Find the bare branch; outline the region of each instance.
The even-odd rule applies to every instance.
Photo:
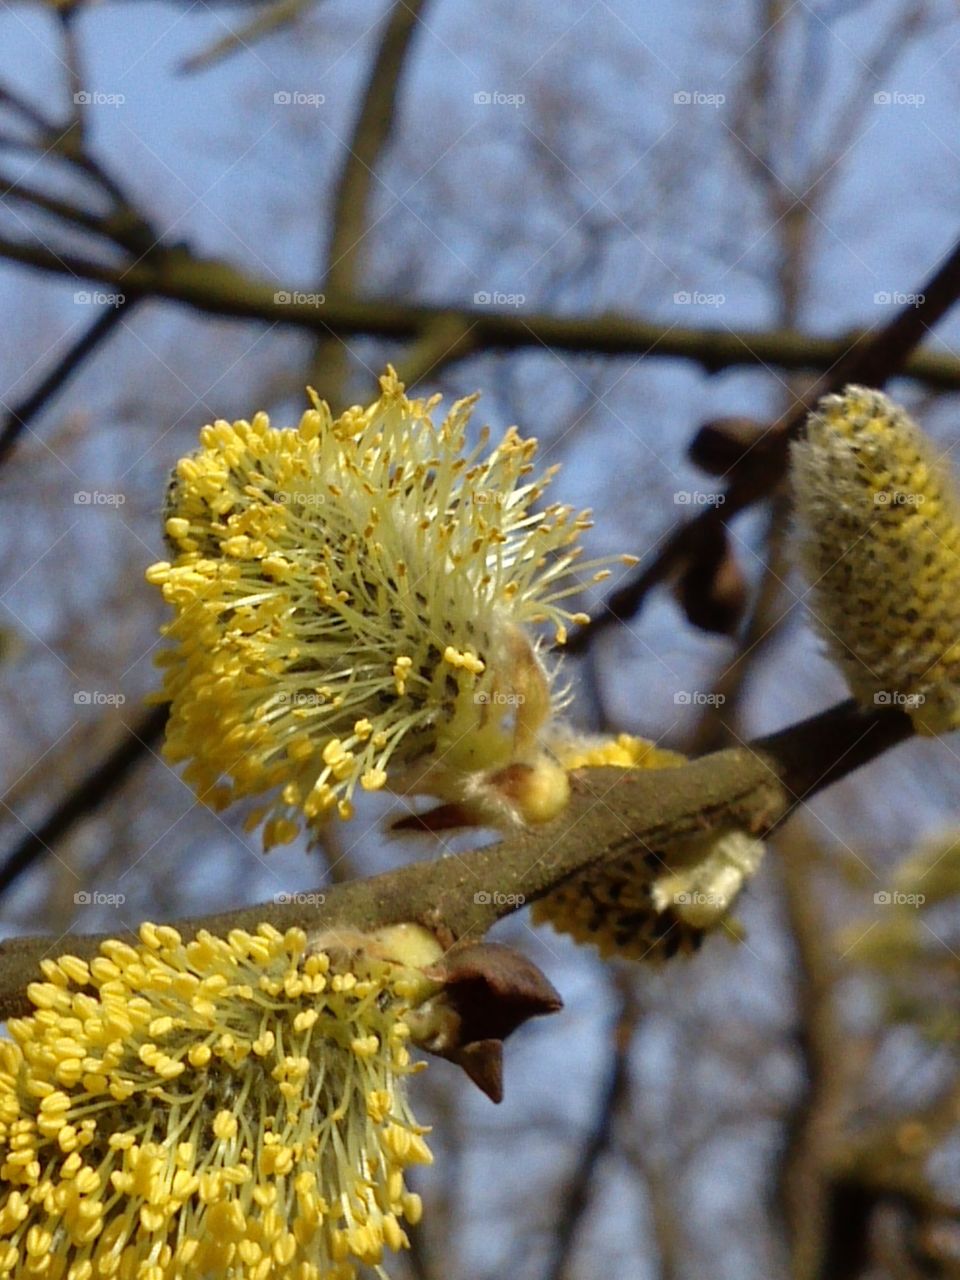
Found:
[[[790,1252],[790,1274],[794,1280],[818,1280],[822,1275],[835,1154],[843,1139],[843,1124],[849,1099],[849,1064],[840,1048],[844,1040],[837,1016],[836,999],[837,964],[826,935],[813,886],[810,847],[800,837],[782,860],[781,868],[797,968],[796,1044],[804,1069],[804,1084],[789,1116],[780,1170],[780,1190]]]
[[[283,30],[292,24],[313,4],[315,0],[261,0],[265,5],[264,10],[242,24],[239,29],[216,39],[182,61],[178,68],[179,74],[191,74],[211,68],[235,53],[249,50],[250,46],[265,37]]]
[[[128,298],[162,298],[186,304],[202,312],[243,320],[252,319],[338,336],[364,335],[412,341],[454,317],[460,322],[464,336],[453,355],[457,359],[480,350],[552,349],[584,354],[621,355],[689,359],[710,372],[734,366],[763,366],[787,369],[835,371],[846,354],[872,340],[863,331],[832,339],[791,332],[674,327],[613,314],[590,318],[492,312],[450,305],[403,304],[386,299],[328,300],[323,307],[295,301],[293,288],[284,291],[290,302],[276,302],[279,285],[253,277],[223,260],[198,258],[182,246],[158,249],[150,258],[129,266],[110,265],[73,252],[55,253],[42,244],[0,237],[0,256],[50,273],[102,282],[124,292]],[[913,376],[931,388],[960,390],[960,359],[927,351],[907,356],[902,351],[899,363],[889,365],[886,376]],[[751,489],[740,503],[754,500]],[[856,375],[848,368],[843,381]]]
[[[32,156],[37,164],[49,160],[63,162],[90,181],[109,200],[112,211],[108,217],[85,213],[71,206],[57,209],[52,203],[46,206],[50,212],[59,213],[68,226],[79,221],[77,213],[93,222],[92,229],[139,255],[149,253],[159,240],[159,233],[120,182],[85,145],[82,104],[74,103],[71,112],[63,122],[51,120],[25,98],[7,85],[0,84],[0,105],[5,104],[35,128],[35,138],[0,134],[0,147]],[[67,73],[73,97],[79,84],[79,57],[72,28],[73,10],[60,12],[65,41]],[[23,185],[15,182],[11,188],[11,195]]]
[[[393,131],[401,76],[427,0],[396,0],[390,11],[375,58],[371,66],[349,148],[334,195],[326,284],[331,293],[341,296],[356,295],[361,245],[366,233],[377,166]]]
[[[93,812],[114,793],[159,739],[166,721],[168,709],[164,706],[152,710],[127,732],[116,746],[67,794],[38,828],[29,832],[0,865],[0,895],[39,857],[61,839],[81,820]]]
[[[634,577],[610,596],[589,629],[581,629],[568,641],[567,652],[581,652],[606,627],[636,615],[651,590],[665,581],[675,567],[706,542],[712,541],[731,517],[774,491],[783,479],[787,468],[789,440],[802,428],[807,415],[821,397],[853,381],[880,388],[893,377],[908,374],[915,358],[911,353],[960,298],[960,240],[920,292],[924,300],[920,305],[906,304],[885,327],[851,340],[808,390],[771,427],[768,433],[733,473],[722,504],[710,505],[688,522],[680,525],[646,564],[640,566]]]
[[[22,434],[31,422],[63,387],[86,360],[118,325],[125,310],[129,311],[131,304],[125,302],[104,307],[93,322],[68,349],[34,390],[22,401],[9,409],[0,425],[0,468],[7,461]]]
[[[361,293],[360,270],[363,243],[370,223],[376,171],[393,131],[402,76],[426,0],[395,0],[386,20],[375,57],[371,65],[349,146],[334,190],[324,288],[329,295],[344,298],[357,297]],[[348,370],[347,352],[342,343],[325,338],[316,346],[309,381],[326,389],[326,399],[343,398]]]
[[[641,1011],[630,981],[625,979],[621,982],[620,1005],[611,1032],[608,1062],[590,1129],[581,1145],[577,1162],[558,1207],[550,1257],[544,1272],[544,1280],[566,1280],[570,1272],[570,1261],[578,1230],[589,1208],[592,1190],[599,1167],[612,1145],[616,1118],[628,1098],[630,1052]]]

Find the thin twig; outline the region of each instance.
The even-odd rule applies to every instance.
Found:
[[[62,161],[91,181],[110,201],[112,213],[109,219],[101,219],[95,213],[87,216],[103,224],[95,229],[113,238],[117,227],[125,232],[127,240],[117,242],[139,254],[149,253],[160,239],[157,230],[127,191],[123,183],[110,172],[85,145],[81,104],[71,101],[71,109],[64,122],[57,122],[46,116],[27,99],[5,84],[0,84],[0,104],[7,104],[34,127],[37,133],[36,138],[24,138],[0,133],[0,147],[33,155],[38,162],[49,158]],[[80,73],[72,26],[73,12],[68,16],[62,11],[61,16],[67,49],[68,86],[72,100],[76,96]]]
[[[163,731],[168,712],[167,706],[162,706],[151,710],[124,734],[122,738],[62,800],[35,830],[31,830],[11,851],[0,865],[0,894],[6,891],[34,862],[39,856],[48,851],[80,821],[87,817],[117,790],[158,741]]]
[[[371,65],[352,134],[334,191],[323,289],[330,296],[345,298],[358,297],[361,291],[360,269],[363,244],[370,224],[372,199],[379,164],[393,132],[401,80],[427,0],[395,0],[384,24],[376,55]],[[325,335],[317,347],[312,364],[310,381],[325,388],[327,400],[332,400],[334,391],[344,392],[347,372],[346,352],[342,343]]]
[[[0,468],[7,461],[22,434],[33,420],[79,369],[84,362],[101,344],[120,322],[124,311],[128,312],[132,303],[125,301],[114,306],[107,306],[100,310],[96,318],[62,356],[57,363],[26,398],[8,410],[0,425]]]
[[[960,240],[918,293],[924,300],[920,305],[907,304],[881,329],[852,339],[809,389],[775,423],[731,478],[723,502],[708,506],[697,516],[676,528],[651,559],[639,567],[634,577],[609,597],[589,628],[582,629],[569,638],[567,652],[582,652],[607,627],[636,616],[651,590],[665,581],[679,562],[713,537],[733,516],[774,491],[783,479],[787,467],[789,440],[801,430],[807,415],[821,397],[853,381],[880,388],[893,377],[908,373],[914,349],[960,298]]]
[[[824,1257],[833,1188],[833,1159],[842,1142],[846,1109],[851,1100],[848,1093],[848,1067],[841,1046],[844,1038],[836,1007],[837,960],[823,927],[822,911],[816,896],[810,844],[799,836],[780,863],[797,972],[797,1006],[795,1038],[804,1069],[804,1083],[789,1115],[779,1172],[779,1182],[789,1250],[789,1269],[792,1280],[819,1280]]]
[[[748,675],[763,649],[775,639],[792,606],[782,607],[784,588],[783,578],[786,571],[786,536],[789,507],[783,495],[775,495],[770,504],[765,538],[766,556],[751,610],[738,638],[737,650],[712,686],[711,693],[717,701],[705,707],[691,740],[684,746],[694,756],[718,749],[731,740],[731,733]]]
[[[599,1167],[612,1144],[616,1119],[628,1096],[630,1052],[641,1011],[631,981],[624,979],[620,985],[620,1006],[611,1029],[610,1046],[605,1075],[597,1099],[594,1116],[580,1149],[575,1168],[560,1199],[548,1262],[544,1272],[544,1280],[567,1280],[573,1250],[579,1228],[590,1207],[592,1189]]]

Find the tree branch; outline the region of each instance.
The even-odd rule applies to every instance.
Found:
[[[6,462],[29,423],[63,387],[84,362],[117,326],[125,309],[129,311],[130,304],[125,302],[101,308],[96,318],[67,350],[50,371],[24,400],[9,409],[0,425],[0,468]]]
[[[738,825],[757,833],[765,833],[803,800],[912,735],[910,718],[898,708],[863,711],[850,701],[747,746],[725,750],[670,770],[586,769],[573,774],[571,803],[555,821],[514,834],[495,845],[463,855],[417,863],[368,879],[339,885],[326,891],[322,902],[266,903],[177,922],[188,938],[203,927],[219,934],[236,927],[253,929],[263,920],[283,929],[296,925],[309,931],[339,925],[368,929],[412,919],[456,938],[481,938],[497,920],[552,890],[558,883],[594,864],[618,858],[637,845],[666,849],[676,838],[723,825]],[[94,955],[104,935],[65,935],[60,938],[16,938],[0,944],[0,1019],[25,1010],[25,985],[34,978],[39,958],[67,953]]]
[[[327,299],[324,305],[296,300],[298,290],[254,277],[224,260],[197,258],[183,246],[159,247],[148,258],[127,266],[105,263],[75,252],[55,253],[42,244],[0,237],[0,257],[50,273],[99,282],[123,292],[128,299],[156,297],[185,304],[201,312],[243,320],[256,319],[320,334],[343,336],[365,335],[395,340],[416,340],[457,320],[468,339],[457,343],[454,359],[481,350],[551,349],[583,354],[688,359],[710,372],[737,366],[762,366],[793,370],[830,370],[833,386],[839,361],[872,340],[865,330],[831,338],[781,331],[684,328],[613,314],[576,319],[536,313],[518,314],[450,305],[403,304],[387,299]],[[912,377],[935,389],[960,390],[960,358],[931,352],[907,355],[886,373]],[[846,367],[841,380],[848,381],[856,371]]]
[[[570,1260],[580,1226],[589,1208],[593,1186],[601,1163],[611,1147],[616,1119],[629,1094],[630,1070],[630,1053],[641,1010],[629,980],[621,981],[620,1007],[612,1027],[606,1072],[597,1100],[593,1120],[582,1144],[576,1164],[558,1208],[550,1255],[544,1274],[544,1280],[565,1280],[570,1273]]]
[[[362,244],[369,226],[371,202],[377,167],[392,134],[401,79],[426,0],[395,0],[386,20],[375,57],[370,69],[350,142],[334,193],[330,236],[323,289],[328,293],[342,298],[360,295],[359,272]],[[343,344],[321,340],[313,358],[310,383],[328,388],[327,398],[332,401],[336,390],[342,400],[348,367]]]
[[[81,820],[97,809],[124,781],[161,736],[168,714],[168,707],[162,706],[153,709],[124,734],[120,742],[67,794],[36,830],[30,830],[0,865],[0,895],[45,852],[61,839]]]
[[[637,615],[650,591],[669,577],[675,567],[717,536],[718,531],[736,514],[773,492],[784,478],[788,464],[790,440],[802,429],[807,415],[821,397],[853,381],[880,388],[895,376],[912,375],[916,346],[960,298],[960,240],[918,293],[924,300],[920,305],[906,304],[885,327],[854,336],[838,350],[834,362],[823,365],[820,377],[771,427],[733,472],[722,503],[708,505],[694,518],[678,527],[649,561],[639,566],[635,576],[609,597],[589,628],[582,628],[567,641],[566,652],[582,652],[606,627]],[[801,368],[780,362],[782,368]]]
[[[792,1280],[817,1280],[822,1277],[833,1187],[834,1152],[842,1141],[850,1072],[846,1053],[840,1050],[844,1034],[836,1012],[837,962],[823,929],[822,913],[815,897],[810,846],[800,838],[781,863],[787,913],[796,959],[796,997],[795,1042],[804,1070],[804,1082],[786,1120],[785,1138],[778,1169],[779,1194],[790,1255],[788,1268]]]
[[[378,163],[391,135],[395,119],[399,84],[411,45],[427,0],[395,0],[385,24],[376,56],[371,66],[349,148],[335,191],[331,221],[332,230],[327,258],[326,286],[333,294],[346,295],[357,293],[359,250],[367,230],[371,197]]]

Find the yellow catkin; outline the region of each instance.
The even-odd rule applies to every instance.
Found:
[[[404,1077],[410,1073],[404,1009],[395,987],[410,988],[409,970],[383,960],[382,949],[317,952],[298,928],[282,934],[268,925],[220,938],[203,932],[187,943],[170,927],[143,925],[139,946],[107,942],[91,965],[70,956],[45,963],[45,980],[30,988],[36,1015],[10,1020],[11,1041],[0,1045],[0,1276],[127,1277],[133,1280],[199,1280],[217,1274],[236,1280],[351,1280],[361,1263],[376,1266],[383,1252],[407,1246],[399,1220],[416,1221],[420,1204],[403,1185],[406,1168],[432,1159],[405,1100]]]
[[[579,942],[595,945],[602,954],[655,962],[695,951],[706,933],[723,922],[745,881],[756,872],[764,852],[764,844],[740,830],[731,829],[675,841],[668,850],[638,844],[616,860],[583,870],[531,906],[534,923],[547,923]],[[641,769],[669,769],[686,763],[684,755],[659,748],[650,741],[623,734],[613,739],[569,739],[555,744],[556,756],[567,770],[602,766]]]
[[[921,734],[936,735],[960,727],[960,510],[953,479],[918,426],[882,392],[849,385],[842,394],[825,397],[808,419],[805,437],[791,446],[791,467],[801,563],[810,586],[810,603],[818,626],[857,699],[866,706],[902,705]]]
[[[335,418],[317,397],[296,428],[273,429],[266,416],[203,427],[199,452],[179,462],[170,490],[165,528],[172,556],[146,572],[175,612],[165,631],[171,645],[158,659],[166,672],[159,700],[171,703],[164,753],[204,801],[219,809],[242,797],[262,798],[251,825],[265,818],[265,846],[291,842],[305,825],[351,815],[353,791],[391,788],[463,800],[465,777],[539,759],[538,732],[561,705],[529,628],[546,622],[562,642],[568,622],[585,620],[562,606],[599,561],[574,567],[586,514],[555,504],[532,514],[553,474],[532,475],[536,443],[511,428],[493,448],[485,430],[471,449],[466,432],[475,397],[459,401],[439,424],[432,419],[438,400],[410,400],[390,369],[376,401]],[[544,806],[542,788],[529,807],[533,820],[551,816],[561,796]]]

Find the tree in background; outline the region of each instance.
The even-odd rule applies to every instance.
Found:
[[[634,552],[641,560],[611,594],[585,593],[595,624],[571,635],[562,674],[575,682],[577,727],[611,735],[628,730],[694,756],[765,736],[839,697],[840,678],[811,644],[788,534],[787,445],[823,392],[890,381],[948,453],[951,394],[960,384],[952,306],[960,286],[949,200],[954,175],[953,10],[936,4],[706,9],[683,15],[628,5],[479,8],[426,3],[352,7],[283,1],[238,7],[18,6],[5,12],[0,174],[8,327],[0,449],[3,494],[4,932],[110,931],[337,885],[473,844],[469,835],[383,835],[397,804],[362,795],[350,823],[322,829],[320,855],[303,840],[264,859],[240,812],[212,813],[159,757],[167,708],[145,709],[162,610],[142,571],[163,558],[163,493],[176,460],[195,449],[201,424],[269,410],[278,425],[297,421],[308,381],[335,411],[370,401],[387,360],[414,395],[485,393],[476,415],[536,437],[563,500],[599,509],[589,554]],[[437,1164],[415,1181],[425,1207],[397,1276],[665,1276],[915,1277],[960,1275],[957,1222],[956,897],[951,740],[910,742],[849,778],[841,776],[908,734],[901,709],[879,705],[871,713],[844,712],[753,748],[782,782],[781,809],[811,796],[770,838],[770,854],[742,902],[743,940],[718,936],[661,969],[597,956],[511,912],[494,936],[538,962],[567,1001],[564,1013],[531,1025],[509,1046],[505,1105],[497,1111],[440,1063],[412,1086]],[[590,825],[563,848],[571,860],[603,830]],[[675,776],[712,779],[709,757]],[[637,812],[663,819],[653,792]]]

